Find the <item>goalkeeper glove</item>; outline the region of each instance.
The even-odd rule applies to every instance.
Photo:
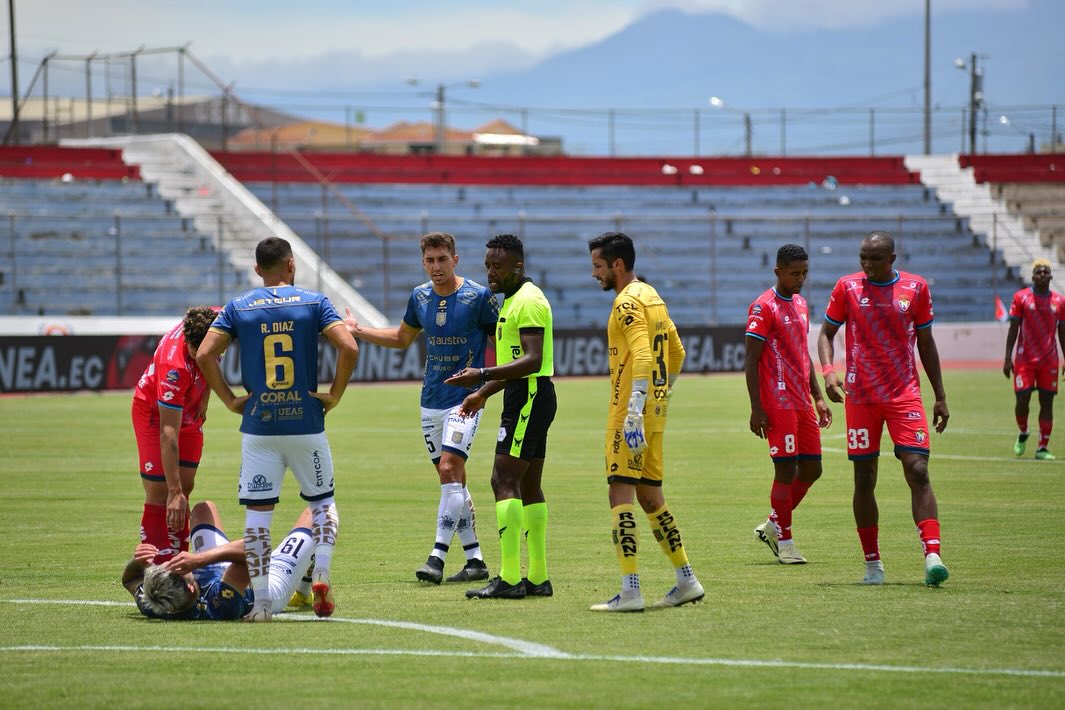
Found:
[[[646,394],[637,390],[633,390],[628,403],[628,409],[623,428],[626,445],[635,454],[640,454],[645,449],[647,444],[644,429],[644,419],[643,412]]]

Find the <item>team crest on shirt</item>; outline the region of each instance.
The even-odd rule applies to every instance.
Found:
[[[755,304],[752,308],[751,310],[752,314],[760,314],[762,310],[762,306],[759,304]]]
[[[443,327],[447,321],[447,310],[446,312],[447,303],[446,299],[441,299],[438,304],[435,321],[437,326]]]
[[[911,303],[910,299],[906,298],[901,298],[897,301],[900,311],[905,312],[909,309]]]
[[[179,379],[179,373],[177,369],[172,369],[168,371],[166,376],[166,380],[171,383],[177,383]]]

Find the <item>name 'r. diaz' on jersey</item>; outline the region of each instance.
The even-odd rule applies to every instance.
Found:
[[[499,313],[499,304],[489,289],[469,279],[465,279],[459,288],[451,295],[441,296],[435,292],[431,282],[422,283],[412,291],[403,320],[409,327],[423,329],[426,340],[426,358],[420,406],[431,409],[449,409],[461,403],[465,396],[477,388],[464,388],[445,385],[444,380],[466,367],[480,368],[484,366],[487,341],[494,333]]]
[[[811,407],[808,309],[806,300],[798,293],[787,299],[771,287],[750,305],[745,335],[765,341],[759,364],[760,400],[765,409],[784,409],[805,410]]]
[[[330,300],[322,294],[287,285],[255,288],[229,302],[215,320],[210,329],[240,341],[241,382],[250,395],[244,411],[241,432],[255,435],[292,435],[324,432],[324,416],[322,403],[308,394],[318,390],[318,335],[333,327],[343,327],[343,322]]]
[[[872,282],[862,271],[840,278],[833,289],[825,315],[828,321],[838,326],[846,324],[846,370],[845,387],[848,399],[855,403],[878,403],[921,394],[914,353],[916,330],[931,327],[934,317],[930,289],[922,276],[895,270],[893,279],[885,283]]]

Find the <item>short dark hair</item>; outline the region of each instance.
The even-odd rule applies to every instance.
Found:
[[[777,266],[782,266],[797,261],[809,261],[808,254],[804,247],[796,244],[785,244],[778,249],[776,260]]]
[[[195,349],[199,347],[217,315],[217,311],[209,306],[193,306],[187,310],[182,323],[183,331],[186,343]]]
[[[455,238],[451,234],[443,232],[431,232],[426,234],[421,238],[420,247],[423,254],[429,248],[438,248],[442,247],[447,248],[451,256],[456,254]]]
[[[621,258],[627,272],[633,272],[635,265],[635,249],[632,239],[624,233],[618,232],[606,232],[597,237],[590,240],[588,244],[590,253],[598,248],[602,257],[608,264],[612,264],[616,259]]]
[[[486,244],[486,249],[500,249],[514,256],[519,260],[524,260],[524,249],[523,244],[519,238],[510,234],[500,234],[491,238]]]
[[[272,270],[284,261],[292,257],[293,254],[290,243],[286,240],[278,237],[268,237],[258,243],[255,251],[256,261],[261,270]]]
[[[887,232],[883,230],[875,230],[870,232],[864,237],[863,241],[870,240],[876,240],[886,244],[892,254],[895,252],[895,242],[893,237]]]

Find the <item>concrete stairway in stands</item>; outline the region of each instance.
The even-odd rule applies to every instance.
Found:
[[[240,182],[234,178],[195,141],[182,134],[157,134],[159,135],[65,140],[63,145],[121,147],[125,163],[138,165],[143,181],[156,184],[160,196],[173,200],[178,213],[194,222],[197,230],[212,237],[218,250],[227,252],[232,265],[248,271],[250,283],[259,284],[261,279],[254,273],[254,248],[259,241],[270,236],[278,236],[290,242],[296,260],[299,283],[327,295],[342,313],[347,305],[361,322],[378,327],[386,325],[388,319],[339,275],[294,232]]]
[[[908,169],[919,173],[923,184],[935,190],[939,200],[950,205],[956,215],[968,218],[973,231],[983,236],[988,247],[1000,250],[1007,265],[1015,268],[1022,279],[1030,283],[1032,260],[1040,257],[1049,259],[1055,272],[1060,267],[1056,250],[1042,245],[1037,232],[1026,229],[1021,218],[1009,212],[1002,200],[993,196],[989,184],[976,182],[973,169],[960,167],[957,154],[947,155],[913,155],[905,157],[905,164]],[[1060,291],[1062,286],[1053,282],[1051,286]]]

